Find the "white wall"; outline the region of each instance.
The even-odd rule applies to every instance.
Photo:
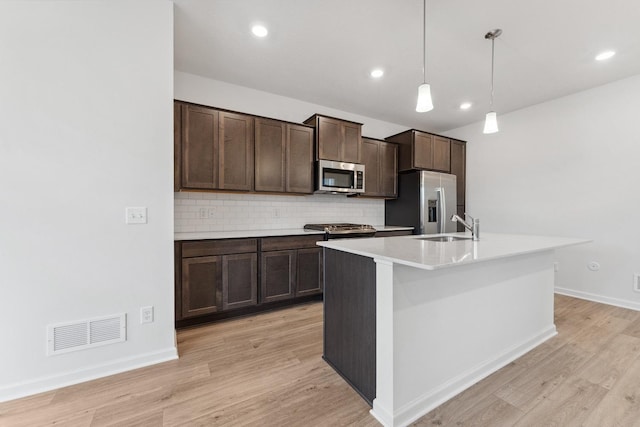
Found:
[[[0,1],[0,181],[4,184],[0,201],[0,338],[0,401],[176,357],[173,306],[173,195],[172,184],[173,4],[168,1],[104,1],[85,2],[73,1]],[[46,325],[122,312],[128,314],[127,342],[49,357],[46,356]],[[148,206],[149,224],[128,227],[124,222],[126,206]],[[155,307],[155,323],[140,325],[139,308],[150,305]]]
[[[343,196],[315,195],[302,196],[240,195],[225,193],[176,193],[175,200],[176,231],[210,231],[245,230],[301,227],[306,223],[351,222],[382,226],[384,222],[384,201],[375,199],[354,199]],[[363,123],[362,136],[382,139],[388,136],[404,131],[406,127],[327,107],[182,72],[175,71],[175,99],[282,120],[300,123],[316,113]],[[221,211],[215,218],[200,219],[198,211],[193,205],[196,201],[200,204]],[[276,215],[276,206],[285,207]],[[246,204],[250,209],[241,209]]]
[[[220,108],[282,120],[300,123],[316,113],[322,114],[356,122],[363,124],[362,135],[367,137],[383,139],[388,136],[404,131],[407,127],[351,113],[274,94],[182,72],[175,71],[175,99]]]
[[[467,211],[481,219],[481,230],[489,231],[581,237],[593,239],[591,244],[558,251],[559,269],[556,279],[557,290],[564,293],[633,308],[640,309],[640,294],[632,290],[633,273],[640,273],[640,231],[638,216],[640,201],[638,186],[640,182],[640,137],[638,132],[640,75],[508,114],[499,115],[500,133],[489,135],[482,135],[482,122],[451,131],[450,135],[467,141]],[[596,273],[587,269],[589,261],[597,261],[601,267]]]

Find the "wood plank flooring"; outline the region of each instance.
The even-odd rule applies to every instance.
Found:
[[[322,360],[322,303],[312,303],[300,306],[178,331],[179,360],[161,364],[9,402],[0,403],[0,426],[265,426],[378,426],[365,402]],[[442,405],[417,421],[413,426],[598,426],[640,427],[640,312],[633,311],[557,295],[555,312],[558,335]]]

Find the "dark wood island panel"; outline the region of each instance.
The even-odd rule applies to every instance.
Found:
[[[336,250],[324,248],[324,276],[325,280],[324,297],[324,346],[323,357],[371,406],[376,394],[376,267],[373,259]]]

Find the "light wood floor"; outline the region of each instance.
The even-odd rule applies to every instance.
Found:
[[[0,404],[0,426],[34,426],[49,425],[78,426],[344,426],[378,426],[363,400],[322,361],[322,303],[312,304],[180,331],[178,335],[180,359],[26,398]],[[560,334],[444,404],[416,422],[415,426],[598,426],[640,426],[640,313],[562,296],[556,296],[556,324]]]

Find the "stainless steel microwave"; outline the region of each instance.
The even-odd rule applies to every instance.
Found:
[[[365,189],[365,181],[364,177],[365,171],[365,166],[360,164],[323,160],[319,160],[317,166],[317,181],[316,192],[325,193],[336,193],[353,194],[364,193]]]

